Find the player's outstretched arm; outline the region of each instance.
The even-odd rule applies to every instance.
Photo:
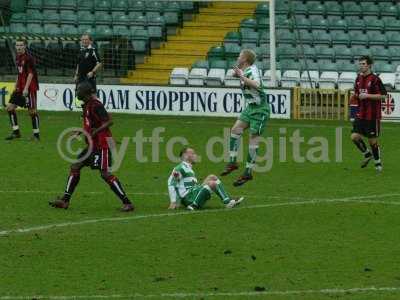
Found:
[[[93,130],[92,135],[93,136],[94,136],[99,132],[103,130],[112,126],[113,125],[113,121],[112,120],[108,120],[99,127]]]

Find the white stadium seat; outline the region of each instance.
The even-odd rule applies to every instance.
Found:
[[[233,76],[234,72],[234,70],[233,69],[229,69],[228,71],[227,69],[226,75],[224,81],[224,85],[230,87],[240,87],[240,79],[238,78]]]
[[[215,68],[211,68],[209,71],[209,72],[206,79],[206,84],[209,86],[220,86],[223,84],[225,76],[225,70],[223,69]]]
[[[263,77],[263,81],[267,87],[273,87],[271,79],[271,70],[266,70],[264,73]],[[282,75],[280,70],[276,70],[276,74],[277,86],[280,81]]]
[[[357,76],[357,73],[355,72],[344,72],[340,74],[338,81],[338,87],[340,90],[351,89],[354,87],[354,83]]]
[[[288,87],[288,88],[297,86],[299,84],[300,80],[300,72],[297,70],[289,70],[284,72],[282,77],[281,79],[281,83],[282,87]]]
[[[384,85],[390,85],[393,89],[395,86],[396,78],[396,74],[392,73],[382,73],[378,75],[381,79]]]
[[[194,68],[190,71],[189,75],[188,80],[189,85],[199,86],[203,86],[204,85],[204,81],[207,76],[207,69],[203,68]]]
[[[304,88],[316,88],[317,85],[319,81],[319,71],[305,71],[301,74],[300,83],[301,87]],[[310,82],[310,78],[311,80],[311,85]]]
[[[186,85],[189,73],[189,72],[188,68],[174,68],[171,73],[170,78],[170,84],[173,85]]]
[[[326,72],[322,72],[322,73],[319,80],[319,87],[322,89],[335,89],[339,76],[338,72],[328,71]]]

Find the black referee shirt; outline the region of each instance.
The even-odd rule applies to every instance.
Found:
[[[82,47],[79,54],[78,59],[78,76],[81,80],[82,79],[87,77],[87,73],[91,72],[97,64],[101,62],[100,59],[97,49],[91,45],[90,45],[86,48]]]

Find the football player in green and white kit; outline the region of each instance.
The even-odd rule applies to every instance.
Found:
[[[213,192],[219,196],[226,208],[233,208],[242,202],[244,198],[234,199],[230,197],[224,189],[222,182],[214,175],[209,175],[202,184],[198,184],[195,174],[192,168],[197,159],[197,155],[194,149],[190,148],[185,148],[181,151],[180,155],[182,162],[174,168],[168,180],[168,188],[170,199],[170,204],[169,209],[177,209],[181,203],[189,210],[194,210],[202,208]]]
[[[230,160],[221,174],[222,177],[229,174],[234,170],[238,169],[237,158],[238,147],[240,138],[245,129],[249,128],[250,132],[249,147],[245,171],[232,185],[237,186],[242,185],[248,181],[253,179],[252,172],[256,160],[260,137],[263,133],[270,115],[270,107],[267,101],[267,95],[261,79],[261,73],[255,64],[256,58],[255,52],[249,49],[245,49],[241,51],[238,60],[238,65],[234,70],[234,75],[240,79],[245,103],[245,107],[239,118],[231,129],[230,144]]]

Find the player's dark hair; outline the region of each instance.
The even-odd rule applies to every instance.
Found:
[[[27,44],[27,40],[24,38],[17,38],[15,42],[15,43],[20,42],[24,43],[25,47]]]
[[[372,65],[373,64],[373,60],[370,56],[366,55],[362,56],[359,58],[359,61],[366,61],[368,65]]]
[[[85,81],[81,83],[80,83],[77,88],[77,95],[79,100],[83,100],[83,98],[92,95],[94,92],[95,94],[95,91],[93,87],[89,82]]]
[[[182,158],[182,157],[190,147],[186,146],[183,148],[182,148],[179,154],[180,157]]]
[[[83,33],[85,34],[82,34],[82,36],[87,36],[90,41],[93,42],[93,39],[91,35],[87,33]]]

